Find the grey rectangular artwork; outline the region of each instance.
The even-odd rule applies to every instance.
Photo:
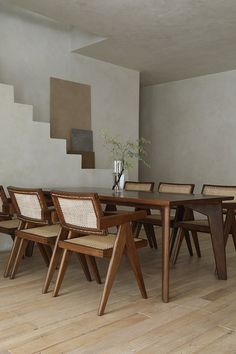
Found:
[[[88,152],[92,152],[93,150],[93,133],[91,130],[73,129],[75,128],[71,129],[71,148],[73,152],[82,152],[80,151]]]

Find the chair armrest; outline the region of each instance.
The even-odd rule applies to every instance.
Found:
[[[134,221],[145,218],[147,216],[147,212],[143,210],[141,211],[139,211],[131,213],[126,213],[118,215],[105,216],[100,219],[100,229],[105,229],[111,227],[116,226]]]

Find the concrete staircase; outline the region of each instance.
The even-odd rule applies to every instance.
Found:
[[[6,185],[52,187],[69,187],[82,185],[87,186],[94,186],[106,187],[112,184],[111,170],[102,169],[82,170],[81,165],[81,155],[66,155],[66,141],[63,139],[54,139],[50,138],[50,124],[46,123],[33,121],[33,107],[29,105],[14,103],[14,87],[0,83],[0,184]]]

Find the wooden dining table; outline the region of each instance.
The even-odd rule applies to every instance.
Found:
[[[210,227],[212,243],[218,279],[225,280],[227,279],[226,257],[225,250],[223,230],[222,202],[232,200],[234,197],[226,196],[204,196],[200,194],[191,195],[187,194],[173,194],[154,192],[120,191],[117,192],[110,189],[93,187],[75,187],[67,188],[62,187],[54,188],[44,189],[45,195],[49,194],[52,190],[81,193],[97,193],[101,202],[109,206],[126,206],[144,209],[161,209],[162,221],[162,298],[163,302],[169,302],[169,251],[170,227],[170,208],[177,208],[177,221],[182,221],[185,207],[205,215],[208,219]]]

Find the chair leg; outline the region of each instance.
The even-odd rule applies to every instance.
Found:
[[[14,279],[15,277],[15,275],[19,267],[20,263],[22,260],[25,253],[25,251],[29,241],[25,239],[22,238],[20,241],[20,243],[17,254],[13,267],[11,272],[10,279]]]
[[[42,292],[43,294],[47,293],[54,273],[61,259],[62,251],[62,249],[58,247],[58,242],[63,239],[66,239],[68,236],[68,232],[62,228],[61,228],[58,234],[57,239],[54,246],[53,251],[53,253],[50,262],[46,278],[43,288]]]
[[[51,260],[48,270],[46,278],[42,292],[43,294],[47,293],[52,279],[58,265],[60,261],[62,253],[62,249],[58,247],[55,244],[55,246]]]
[[[137,251],[134,240],[133,240],[131,228],[129,233],[127,233],[126,242],[126,247],[127,253],[131,267],[133,271],[141,293],[142,297],[146,299],[147,297],[147,295],[143,278],[140,264],[138,256]]]
[[[70,257],[71,259],[72,252],[66,249],[64,249],[60,266],[58,274],[56,281],[55,287],[53,293],[53,297],[59,296],[58,295],[59,291],[65,274],[67,267],[69,263]]]
[[[134,237],[138,238],[141,231],[142,225],[143,224],[139,222],[136,222],[132,223],[132,232],[134,236]]]
[[[157,248],[157,244],[156,240],[155,233],[153,225],[145,223],[144,222],[144,227],[145,231],[148,241],[149,244],[152,249],[154,247],[156,250]]]
[[[190,256],[193,256],[193,252],[191,242],[190,235],[188,231],[189,230],[184,229],[184,235],[187,246]]]
[[[180,228],[178,233],[177,236],[175,247],[173,251],[172,260],[172,264],[176,264],[179,253],[182,243],[184,236],[184,229]]]
[[[226,214],[225,220],[224,223],[224,241],[226,247],[226,245],[228,240],[229,234],[233,232],[234,216],[234,210],[229,209]]]
[[[85,275],[87,280],[90,281],[92,281],[91,275],[89,270],[86,258],[84,254],[78,254],[77,252],[77,256],[79,260],[81,266]]]
[[[191,231],[192,236],[196,251],[198,257],[201,258],[201,253],[198,237],[198,235],[196,231]]]
[[[20,238],[16,236],[14,240],[13,244],[8,261],[4,272],[4,277],[8,277],[10,275],[13,264],[15,260],[15,258],[17,254],[21,239]]]
[[[46,255],[47,253],[47,257],[49,261],[49,263],[50,263],[52,255],[52,250],[51,245],[47,244],[43,245]]]
[[[39,243],[37,243],[38,247],[40,252],[47,267],[49,266],[50,260],[48,257],[48,255],[45,249],[43,244]]]
[[[227,213],[225,223],[227,222],[228,216],[230,217],[229,224],[231,225],[225,225],[224,233],[225,241],[225,245],[227,244],[227,240],[228,240],[229,233],[231,233],[234,245],[235,251],[236,249],[236,222],[234,212],[234,210],[229,210]]]
[[[109,265],[105,282],[104,288],[99,307],[98,311],[98,315],[100,316],[104,314],[104,312],[108,299],[112,286],[118,267],[125,248],[126,238],[127,224],[124,224],[120,225],[113,250],[112,257],[111,257]]]
[[[95,259],[96,258],[92,256],[88,256],[89,264],[90,264],[93,275],[97,283],[99,284],[103,283],[101,281],[101,279],[98,269],[97,264]]]
[[[30,241],[29,240],[28,245],[25,252],[25,256],[30,257],[32,257],[34,248],[34,244],[36,244],[32,241]]]
[[[234,219],[232,226],[231,231],[231,232],[234,245],[235,251],[236,249],[236,224]]]
[[[178,228],[177,227],[173,227],[172,230],[170,238],[170,258],[171,256],[175,246],[177,236],[178,232]]]

